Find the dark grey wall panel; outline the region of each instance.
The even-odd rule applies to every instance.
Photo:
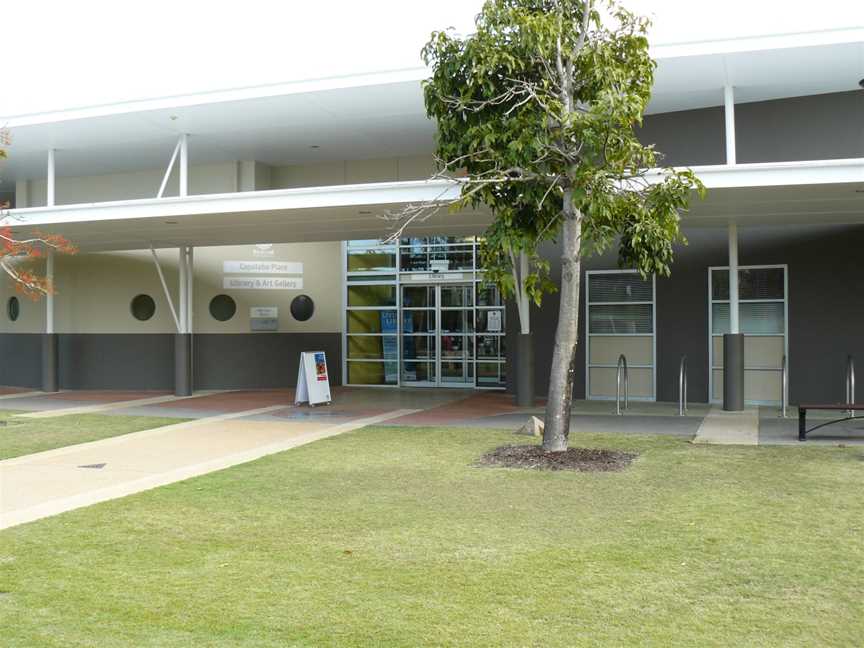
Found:
[[[743,104],[736,105],[736,133],[738,163],[854,158],[864,156],[864,92],[855,91]]]
[[[849,353],[857,359],[860,375],[864,375],[864,275],[861,264],[861,252],[864,248],[864,227],[785,227],[741,228],[739,232],[741,265],[788,264],[788,281],[790,402],[815,401],[836,402],[844,397],[845,361]],[[678,249],[671,277],[657,279],[657,398],[663,401],[677,402],[679,361],[682,354],[688,355],[689,399],[694,402],[706,402],[708,398],[708,267],[727,265],[726,229],[694,230],[688,233],[689,245]],[[532,322],[535,338],[536,371],[535,376],[538,396],[546,393],[557,319],[558,297],[553,295],[545,297],[542,310],[534,312]],[[584,278],[583,274],[580,315],[580,345],[574,393],[575,398],[584,398],[585,341]],[[587,259],[585,270],[617,268],[614,255]],[[559,251],[550,247],[544,253],[553,263],[553,279],[560,276]]]
[[[196,389],[242,389],[291,387],[296,385],[300,351],[320,351],[326,352],[331,385],[341,385],[341,333],[261,333],[257,334],[195,334],[194,339],[194,351],[195,362],[194,379]]]
[[[60,334],[59,339],[59,368],[61,389],[118,389],[173,390],[173,334]]]
[[[744,163],[851,158],[864,156],[864,92],[854,91],[740,104],[736,104],[736,138],[737,162]],[[724,164],[726,160],[725,147],[725,120],[723,107],[717,107],[651,115],[646,117],[637,137],[645,144],[654,144],[657,150],[665,155],[662,164],[688,166]],[[718,102],[722,93],[718,89]]]
[[[720,106],[698,110],[682,111],[645,116],[642,128],[638,130],[637,134],[641,142],[647,145],[654,144],[657,151],[664,155],[659,164],[678,166],[714,165],[725,163],[725,122],[724,111]]]
[[[42,334],[2,333],[0,337],[0,385],[41,389],[41,372]]]

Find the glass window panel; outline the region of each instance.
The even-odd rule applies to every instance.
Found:
[[[349,310],[347,314],[348,334],[355,334],[382,333],[396,333],[397,310],[365,310],[361,311]]]
[[[470,286],[458,286],[441,286],[441,307],[469,307],[473,306],[473,288]]]
[[[638,273],[624,273],[606,273],[589,275],[589,295],[591,303],[614,302],[628,302],[653,301],[653,283],[651,278],[643,280]]]
[[[348,383],[360,385],[396,385],[398,381],[398,375],[396,363],[380,362],[353,362],[349,360],[347,364],[348,378]]]
[[[474,310],[453,310],[451,311],[440,311],[441,323],[441,329],[442,333],[464,332],[473,332],[473,320]]]
[[[784,299],[785,293],[784,268],[765,268],[763,269],[747,269],[739,271],[739,299]]]
[[[504,359],[506,354],[506,342],[504,336],[478,336],[476,340],[477,356],[478,359],[491,359],[493,360]]]
[[[473,270],[473,248],[470,246],[449,246],[447,247],[435,247],[431,248],[429,256],[429,270],[436,271]]]
[[[785,299],[785,268],[756,268],[739,270],[739,299]],[[712,270],[712,299],[717,300],[729,300],[729,274],[727,269]]]
[[[388,285],[358,285],[356,286],[348,286],[347,290],[349,307],[389,306],[396,307],[396,287]]]
[[[423,382],[434,382],[436,378],[434,362],[419,362],[403,361],[402,374],[402,383]]]
[[[374,281],[378,282],[383,281],[396,281],[396,275],[376,274],[366,274],[362,275],[352,275],[346,278],[349,283],[354,283],[368,281]]]
[[[503,309],[489,309],[487,310],[481,310],[477,311],[477,331],[481,333],[501,333],[505,331],[505,313]]]
[[[472,385],[474,384],[474,364],[470,362],[461,362],[441,361],[441,378],[442,382],[451,384],[456,383],[462,383]]]
[[[407,335],[402,337],[402,346],[403,358],[407,360],[433,360],[436,358],[435,349],[436,341],[434,336],[418,335]]]
[[[348,248],[347,267],[348,272],[393,272],[396,267],[396,257],[395,248],[387,249]]]
[[[435,331],[435,312],[431,310],[417,310],[415,311],[403,311],[403,333],[427,333]]]
[[[785,333],[785,310],[783,302],[768,302],[764,303],[751,302],[739,304],[739,326],[742,334],[776,334],[781,335]],[[718,335],[728,333],[730,329],[729,318],[729,303],[716,303],[711,306],[713,311],[712,324],[712,332]]]
[[[402,303],[403,308],[423,308],[434,307],[436,303],[435,286],[403,286]]]
[[[506,386],[506,365],[503,363],[488,363],[478,362],[476,367],[477,375],[477,385],[485,387],[502,387]]]
[[[396,346],[399,339],[395,336],[352,336],[348,335],[348,359],[396,359]]]
[[[478,284],[477,289],[477,305],[482,307],[487,306],[501,306],[503,304],[500,292],[497,286],[493,284]]]
[[[464,335],[441,335],[441,358],[454,359],[469,360],[473,358],[474,344],[472,336]]]
[[[625,305],[591,305],[589,309],[589,332],[593,334],[649,334],[653,332],[653,323],[652,318],[653,308],[652,304]]]

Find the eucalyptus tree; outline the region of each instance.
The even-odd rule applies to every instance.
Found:
[[[441,176],[451,178],[462,187],[453,209],[484,206],[495,216],[486,234],[482,255],[490,278],[525,307],[529,299],[539,306],[545,293],[555,289],[548,264],[539,254],[539,246],[551,240],[561,244],[560,303],[545,417],[543,448],[551,453],[567,449],[576,362],[581,266],[583,256],[617,246],[620,266],[637,269],[644,276],[670,274],[674,244],[683,240],[678,222],[693,193],[704,189],[692,171],[658,167],[659,155],[637,139],[636,132],[650,99],[656,65],[649,53],[647,19],[634,15],[613,0],[487,0],[476,20],[476,31],[465,38],[447,31],[435,32],[422,52],[433,73],[423,86],[427,114],[437,122],[436,154]],[[395,236],[443,207],[440,202],[412,205],[390,216],[398,223]]]

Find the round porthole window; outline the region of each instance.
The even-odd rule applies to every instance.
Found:
[[[214,319],[222,322],[230,320],[235,314],[237,309],[235,300],[227,295],[221,294],[212,298],[209,305],[209,312]]]
[[[155,302],[152,297],[146,294],[139,294],[133,298],[130,304],[130,310],[133,317],[140,321],[146,321],[150,319],[154,316],[156,309]]]
[[[314,302],[308,295],[300,295],[293,299],[290,306],[290,311],[293,318],[298,321],[306,321],[310,319],[314,312]]]
[[[7,310],[8,316],[11,321],[15,321],[19,318],[20,312],[20,303],[18,298],[14,296],[9,298],[7,305]]]

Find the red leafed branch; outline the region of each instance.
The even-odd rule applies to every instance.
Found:
[[[17,291],[33,299],[37,299],[43,295],[53,294],[55,290],[50,280],[32,269],[32,261],[45,257],[49,250],[66,254],[73,254],[78,251],[68,240],[59,235],[35,231],[30,238],[16,239],[10,225],[1,223],[7,216],[0,211],[0,268],[13,280]],[[7,130],[0,128],[0,161],[8,156],[4,147],[10,145],[11,139]],[[8,209],[8,204],[1,204],[0,210]]]

